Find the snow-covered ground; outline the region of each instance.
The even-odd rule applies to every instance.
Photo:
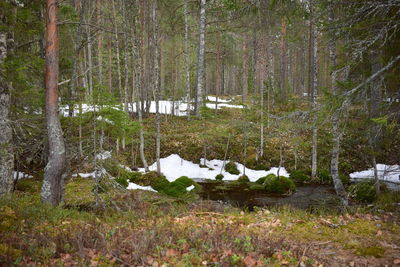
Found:
[[[388,182],[395,183],[400,185],[400,165],[393,165],[377,164],[378,176],[380,180]],[[374,170],[375,169],[371,168],[370,169],[358,172],[355,172],[350,174],[350,178],[353,180],[368,179],[374,179]]]
[[[165,158],[160,159],[161,171],[171,183],[173,181],[182,176],[186,176],[190,178],[214,179],[216,175],[220,174],[223,164],[223,160],[207,160],[205,165],[209,168],[201,168],[199,164],[189,161],[182,159],[178,154],[173,154]],[[254,182],[258,179],[271,173],[277,175],[279,169],[279,175],[288,177],[289,175],[284,167],[279,168],[275,167],[268,171],[258,170],[254,170],[246,168],[245,173],[248,177],[250,181]],[[224,176],[224,180],[236,180],[243,174],[244,166],[239,163],[235,163],[241,173],[238,175],[234,175],[229,173],[224,170],[221,172]],[[155,163],[148,167],[152,171],[156,170],[156,163]],[[141,172],[144,172],[144,169],[140,169]],[[203,163],[203,159],[200,161]]]
[[[188,108],[187,102],[181,101],[175,101],[174,106],[174,114],[177,116],[186,116]],[[160,114],[172,114],[172,107],[173,102],[169,100],[160,100],[159,103]],[[231,100],[218,99],[218,109],[225,108],[237,108],[242,109],[243,107],[242,105],[238,105],[228,104]],[[95,108],[98,110],[101,108],[99,106],[95,107],[94,105],[82,104],[82,113],[93,112]],[[65,117],[69,115],[69,109],[68,105],[60,105],[60,114]],[[156,113],[156,105],[155,101],[151,101],[150,106],[149,113]],[[128,103],[128,110],[131,112],[136,112],[136,103]],[[77,116],[79,113],[79,105],[76,104],[74,107],[74,116]],[[206,106],[211,109],[215,109],[216,107],[214,103],[206,103]],[[123,108],[122,104],[120,105],[112,105],[113,108],[122,110]],[[208,99],[215,102],[216,98],[208,95]],[[98,120],[102,120],[102,118],[98,116]],[[106,122],[110,123],[109,121]]]

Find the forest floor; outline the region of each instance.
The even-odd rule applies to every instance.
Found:
[[[218,202],[175,199],[151,192],[138,190],[131,191],[117,188],[101,194],[103,206],[96,208],[92,191],[94,183],[91,179],[74,178],[68,180],[66,187],[65,205],[54,208],[40,203],[39,196],[41,181],[37,179],[27,179],[19,181],[16,192],[11,197],[0,199],[0,265],[95,266],[127,265],[134,266],[394,266],[400,263],[400,217],[398,212],[381,210],[376,207],[367,207],[340,214],[330,211],[317,211],[311,212],[285,207],[271,209],[263,208],[250,212],[229,206]]]

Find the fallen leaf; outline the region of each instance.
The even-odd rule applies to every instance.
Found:
[[[246,258],[245,256],[244,262],[247,267],[251,267],[256,265],[257,263],[257,261],[252,257],[251,256],[247,256]]]

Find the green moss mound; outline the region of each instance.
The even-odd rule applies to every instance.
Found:
[[[289,178],[294,181],[294,182],[298,184],[302,184],[310,180],[310,177],[307,175],[306,175],[304,171],[300,170],[296,170],[292,172],[291,171]]]
[[[223,174],[219,174],[215,176],[215,180],[220,181],[222,181],[224,177],[224,175]]]
[[[250,190],[264,190],[264,186],[261,184],[255,183],[251,183],[249,187]]]
[[[225,167],[225,171],[226,171],[231,174],[236,175],[240,174],[240,172],[237,167],[235,163],[230,161],[231,162],[226,163]]]
[[[286,194],[290,193],[294,191],[296,187],[295,183],[290,179],[286,177],[280,176],[282,177],[278,177],[273,174],[271,174],[265,177],[264,186],[265,190],[270,193],[279,194]]]
[[[257,179],[255,183],[260,184],[258,185],[263,185],[265,181],[266,177],[262,177],[258,179]]]
[[[163,188],[157,189],[153,187],[155,189],[161,193],[174,197],[182,197],[187,194],[190,193],[195,193],[200,191],[201,187],[195,182],[191,179],[185,176],[183,176],[170,183],[166,184],[164,184]],[[190,191],[187,190],[188,186],[189,187],[193,185],[194,187],[195,188]]]
[[[118,177],[114,179],[116,180],[115,181],[122,186],[122,187],[127,188],[129,184],[129,181],[123,177]]]
[[[241,183],[246,183],[250,182],[249,178],[247,177],[249,176],[243,175],[239,177],[237,181]]]

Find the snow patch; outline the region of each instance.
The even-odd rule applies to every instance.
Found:
[[[137,184],[133,183],[129,183],[128,187],[127,188],[127,189],[132,190],[143,190],[147,191],[158,192],[155,190],[150,186],[141,186]]]
[[[190,186],[186,188],[187,191],[191,191],[196,187],[193,185]]]
[[[159,100],[159,106],[160,114],[173,114],[176,116],[187,116],[188,106],[187,102],[183,101]],[[218,98],[218,109],[225,108],[237,108],[242,109],[244,105],[239,105],[227,104],[232,100],[224,100]],[[81,113],[93,112],[95,110],[100,110],[100,106],[98,106],[87,104],[81,104]],[[69,105],[60,105],[60,114],[65,117],[69,116]],[[149,112],[152,113],[156,113],[156,101],[150,101]],[[136,103],[128,103],[128,112],[136,112]],[[123,110],[123,104],[119,105],[112,105],[106,106],[117,110]],[[74,108],[73,116],[78,116],[80,112],[79,110],[80,108],[77,103]],[[104,121],[108,123],[113,124],[113,122],[100,116],[95,119],[99,120]],[[215,109],[215,103],[206,103],[206,106],[211,109]],[[208,99],[215,102],[216,97],[208,96]],[[145,104],[145,110],[147,107],[145,102]]]
[[[205,164],[208,168],[201,168],[200,165],[183,159],[177,154],[173,154],[165,158],[160,158],[161,171],[170,182],[174,181],[178,178],[182,176],[186,176],[190,178],[215,179],[215,176],[221,173],[221,171],[223,164],[223,160],[214,160],[206,161]],[[267,171],[261,170],[253,170],[246,167],[245,172],[251,182],[255,182],[256,180],[269,174],[273,174],[283,176],[289,177],[289,174],[284,167],[279,168],[275,167]],[[222,174],[224,175],[224,180],[237,180],[243,173],[244,169],[244,165],[239,163],[235,162],[236,166],[237,166],[240,173],[239,175],[234,175],[222,170]],[[151,171],[155,171],[157,167],[155,163],[148,167]],[[144,168],[140,168],[139,171],[144,172]],[[202,164],[205,159],[201,159]]]
[[[101,177],[107,173],[107,171],[103,168],[101,169],[96,172],[95,171],[88,173],[83,173],[73,174],[72,177],[78,177],[78,176],[82,178],[94,178],[98,177],[97,178]]]
[[[215,102],[217,102],[217,99],[219,103],[228,103],[232,101],[231,99],[223,99],[219,97],[218,98],[214,96],[207,96],[208,101]]]
[[[400,165],[393,165],[377,164],[378,176],[379,180],[387,182],[395,183],[400,185]],[[358,172],[354,172],[350,174],[350,178],[355,181],[361,179],[374,179],[374,170],[375,169],[371,168],[370,169]]]
[[[25,173],[23,172],[17,171],[13,171],[13,176],[14,180],[27,179],[33,178],[33,176]]]

